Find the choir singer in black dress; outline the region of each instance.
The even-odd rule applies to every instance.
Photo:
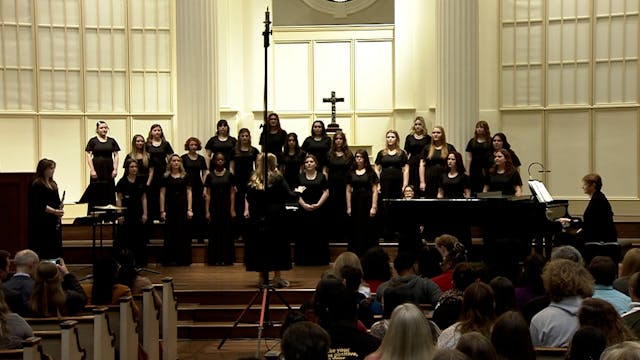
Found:
[[[29,249],[33,250],[43,259],[51,259],[61,257],[62,253],[62,241],[60,220],[64,213],[61,200],[59,196],[58,186],[53,177],[56,168],[56,164],[53,160],[45,159],[41,159],[38,163],[35,176],[29,189],[28,198],[28,210],[29,228],[28,243]]]
[[[118,250],[117,253],[126,249],[133,253],[136,265],[141,266],[147,266],[146,237],[145,224],[147,220],[147,205],[146,192],[147,186],[145,177],[138,176],[139,164],[135,159],[130,158],[125,161],[125,175],[118,182],[116,186],[116,204],[117,206],[126,208],[119,220],[121,226],[118,235],[118,240],[114,247]]]
[[[484,192],[493,191],[501,191],[503,195],[512,196],[518,196],[522,195],[522,181],[518,171],[517,170],[512,161],[509,151],[505,149],[500,149],[495,152],[494,160],[494,164],[490,170],[487,182],[484,187]]]
[[[191,248],[191,239],[189,239],[189,233],[185,230],[188,219],[193,218],[192,199],[192,192],[189,177],[183,166],[181,157],[176,154],[170,155],[168,169],[164,175],[160,190],[160,217],[165,223],[165,235],[162,260],[163,266],[179,265],[180,266],[188,266],[192,263]]]
[[[90,139],[85,148],[87,163],[90,170],[90,183],[95,184],[90,197],[90,206],[113,204],[115,200],[115,184],[114,180],[117,175],[120,148],[117,142],[112,138],[107,136],[109,128],[106,122],[99,120],[96,124],[96,136]]]
[[[353,166],[346,178],[346,191],[347,213],[350,217],[350,222],[348,250],[362,256],[368,249],[378,245],[378,239],[374,230],[374,220],[377,213],[378,188],[379,180],[377,175],[370,163],[368,154],[366,150],[360,149],[355,152]]]

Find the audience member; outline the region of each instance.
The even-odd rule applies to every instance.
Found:
[[[543,268],[546,262],[545,258],[543,256],[534,253],[526,257],[523,264],[523,269],[520,275],[515,291],[516,309],[523,309],[524,305],[533,299],[544,295],[544,287],[541,276]]]
[[[100,257],[93,266],[93,273],[92,282],[81,284],[87,300],[86,303],[89,305],[118,305],[120,297],[132,295],[130,288],[128,286],[118,283],[116,276],[118,271],[116,262],[110,257]],[[133,302],[134,314],[137,318],[139,311],[137,305]]]
[[[462,352],[456,349],[438,349],[435,353],[432,360],[472,360],[472,359]]]
[[[363,273],[363,279],[369,286],[371,293],[376,293],[379,285],[386,281],[391,280],[392,274],[389,255],[382,247],[376,246],[366,251],[362,258],[361,262]]]
[[[614,281],[613,286],[615,289],[625,294],[630,296],[629,289],[629,284],[628,284],[630,276],[635,273],[640,271],[640,248],[632,248],[626,252],[622,261],[622,265],[620,271],[619,277]]]
[[[10,306],[12,311],[21,315],[28,314],[27,306],[33,290],[35,270],[39,262],[39,258],[37,254],[31,250],[27,249],[19,251],[15,256],[14,261],[16,268],[16,272],[8,281],[3,284],[3,289],[7,297],[7,302]]]
[[[500,316],[496,321],[493,327],[491,335],[491,341],[494,346],[499,358],[505,360],[535,360],[536,357],[529,332],[528,326],[521,314],[515,311],[507,311]]]
[[[599,328],[604,334],[607,341],[607,347],[623,341],[632,340],[636,340],[632,331],[627,327],[622,319],[611,304],[605,300],[594,298],[588,298],[583,301],[578,313],[579,322],[581,326],[593,326]]]
[[[463,293],[462,312],[459,321],[450,326],[444,330],[438,339],[438,348],[452,348],[456,347],[461,335],[473,331],[477,331],[489,338],[491,332],[491,328],[495,320],[494,305],[494,297],[493,292],[490,286],[484,283],[477,282],[470,285]]]
[[[494,293],[495,299],[495,313],[497,317],[508,311],[515,309],[515,291],[514,287],[512,283],[508,278],[502,276],[498,276],[493,278],[489,283]]]
[[[419,304],[436,304],[442,293],[440,289],[434,282],[429,279],[419,277],[416,273],[416,269],[417,265],[413,254],[403,253],[399,253],[394,260],[394,267],[398,275],[394,277],[390,280],[380,285],[377,294],[377,298],[384,302],[385,289],[392,287],[406,287],[412,289],[413,293],[413,302]]]
[[[69,316],[77,314],[86,304],[86,297],[82,288],[75,275],[69,272],[65,265],[64,260],[60,257],[58,265],[48,261],[41,261],[36,270],[33,291],[29,300],[28,307],[31,316],[40,317]]]
[[[600,358],[600,360],[640,360],[640,344],[636,342],[632,341],[626,341],[605,349]]]
[[[477,360],[497,360],[498,358],[493,345],[487,337],[478,332],[473,331],[468,333],[463,334],[457,344],[456,349],[467,355],[470,359]]]
[[[141,275],[136,267],[134,253],[129,250],[125,250],[117,255],[116,260],[119,267],[116,278],[118,283],[122,284],[128,287],[133,295],[142,295],[142,289],[153,284],[152,283],[149,278]],[[157,308],[160,308],[162,304],[162,300],[155,288],[152,292],[153,294],[154,302]]]
[[[580,252],[574,247],[570,245],[562,245],[564,246],[555,247],[552,251],[551,255],[550,260],[560,259],[564,259],[571,260],[581,265],[584,265],[584,261],[582,256]]]
[[[431,331],[427,325],[423,312],[413,304],[408,303],[396,307],[392,314],[389,328],[379,348],[373,353],[366,357],[367,360],[374,360],[389,359],[400,360],[423,359],[429,359],[433,356],[434,348]]]
[[[589,297],[593,294],[594,284],[593,278],[582,265],[573,261],[564,259],[559,259],[548,262],[544,269],[542,277],[546,291],[550,298],[550,305],[531,318],[530,329],[533,346],[560,347],[566,347],[578,327],[577,312],[584,298]]]
[[[637,272],[630,276],[629,285],[629,292],[631,296],[630,310],[622,316],[623,319],[626,325],[634,331],[636,337],[640,338],[640,273]]]
[[[4,250],[0,250],[0,283],[3,283],[7,281],[13,274],[10,273],[10,259],[11,255],[8,251]]]
[[[462,309],[463,293],[466,288],[478,280],[478,273],[470,263],[461,263],[454,268],[452,278],[453,284],[453,288],[443,293],[437,303],[433,314],[432,319],[438,326],[441,330],[447,328],[453,324],[459,319]]]
[[[610,257],[604,256],[595,256],[589,264],[589,270],[595,281],[595,289],[593,295],[594,298],[602,299],[612,304],[618,313],[622,314],[628,311],[631,300],[628,296],[614,289],[613,284],[617,274],[617,266]]]
[[[436,247],[442,255],[442,273],[439,275],[432,278],[432,282],[433,280],[443,292],[449,290],[453,287],[452,278],[453,269],[456,265],[467,261],[467,252],[465,247],[462,243],[458,242],[457,238],[451,235],[445,234],[436,238]],[[438,245],[443,244],[442,239],[447,238],[450,240],[443,242],[447,245]],[[449,242],[452,246],[448,246]]]
[[[592,326],[582,326],[574,335],[569,346],[565,359],[570,360],[600,359],[600,356],[606,347],[606,338],[600,329]]]
[[[301,321],[290,325],[285,331],[282,337],[281,346],[281,350],[282,354],[286,360],[327,360],[330,346],[330,338],[328,334],[323,328],[316,324],[309,321]]]
[[[13,349],[22,347],[21,342],[27,338],[33,336],[33,332],[31,328],[23,318],[17,314],[10,311],[9,307],[5,302],[3,292],[0,290],[0,349]]]

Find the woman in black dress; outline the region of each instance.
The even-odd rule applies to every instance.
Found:
[[[422,154],[420,164],[420,190],[425,192],[426,198],[436,198],[442,175],[445,171],[447,155],[451,152],[456,151],[454,146],[446,142],[446,135],[443,126],[435,126],[432,131],[432,140],[429,146],[425,147]]]
[[[150,166],[154,168],[154,175],[147,191],[148,211],[149,220],[160,220],[160,215],[159,208],[160,190],[167,167],[168,158],[173,154],[173,150],[170,144],[165,138],[162,128],[158,123],[151,126],[147,139],[146,147],[150,157]]]
[[[377,213],[378,187],[379,181],[376,173],[369,161],[369,156],[366,150],[360,149],[355,152],[353,166],[346,178],[347,185],[346,190],[347,213],[350,217],[351,223],[349,231],[350,239],[348,245],[348,250],[361,256],[370,248],[378,245],[378,240],[373,229],[374,225],[374,219]]]
[[[520,176],[511,159],[509,151],[505,149],[500,149],[495,153],[494,164],[490,170],[487,183],[484,187],[484,192],[493,191],[501,191],[503,195],[513,195],[518,196],[522,195],[522,181]]]
[[[318,163],[318,170],[327,175],[326,171],[327,155],[332,145],[332,139],[327,135],[325,126],[323,122],[319,120],[317,120],[312,123],[311,135],[306,138],[300,148],[307,153],[315,156]]]
[[[617,231],[614,224],[612,207],[604,193],[602,193],[602,179],[599,174],[592,173],[584,176],[582,180],[584,193],[591,198],[583,214],[583,221],[581,229],[577,233],[582,242],[617,242]]]
[[[467,156],[467,163],[469,166],[469,170],[468,174],[471,185],[471,189],[472,195],[482,191],[485,178],[489,168],[491,151],[492,149],[492,140],[488,123],[485,121],[478,121],[475,126],[474,137],[469,140],[465,149]]]
[[[345,229],[348,225],[348,217],[346,214],[346,178],[351,168],[354,161],[354,156],[349,148],[345,134],[339,130],[333,135],[332,147],[328,155],[328,160],[326,169],[328,174],[327,178],[330,196],[329,196],[327,205],[328,209],[327,213],[330,226],[337,229]],[[346,242],[348,238],[346,232],[336,232],[334,236],[338,236],[335,241],[342,242]]]
[[[217,123],[217,130],[214,136],[208,140],[205,146],[207,162],[208,167],[210,168],[209,164],[213,159],[212,157],[215,153],[222,152],[226,159],[230,159],[237,143],[237,139],[229,135],[230,127],[226,119],[220,119]],[[229,167],[229,161],[225,166]]]
[[[45,159],[41,159],[38,163],[35,177],[30,186],[28,196],[29,234],[28,247],[37,253],[41,259],[50,259],[57,258],[62,256],[62,241],[60,219],[64,215],[63,206],[59,196],[58,186],[53,177],[56,168],[56,164],[53,160]]]
[[[107,136],[109,128],[105,121],[98,121],[96,124],[96,136],[90,139],[85,148],[87,162],[90,169],[90,183],[101,184],[98,191],[94,192],[90,202],[90,206],[113,204],[115,200],[115,185],[114,180],[117,175],[120,148],[116,140]]]
[[[234,184],[236,189],[235,200],[235,213],[242,215],[244,211],[244,202],[248,182],[255,167],[255,163],[259,150],[252,146],[251,135],[249,129],[243,128],[238,131],[238,142],[235,149],[233,150],[229,168],[234,177]],[[241,236],[244,238],[245,220],[243,216],[235,216],[233,228],[234,238]]]
[[[421,155],[424,148],[430,144],[431,140],[431,136],[427,133],[425,121],[422,116],[417,116],[414,122],[410,133],[406,137],[404,148],[408,156],[409,172],[409,180],[408,184],[413,186],[414,189],[419,190],[420,182],[419,172]],[[418,193],[416,197],[420,197]]]
[[[247,191],[244,214],[249,223],[247,238],[245,242],[245,260],[246,270],[259,272],[259,285],[264,285],[268,280],[268,272],[275,271],[273,283],[277,287],[287,287],[289,282],[281,278],[281,271],[291,269],[291,250],[288,240],[290,236],[283,236],[283,228],[286,232],[287,227],[284,221],[285,205],[291,195],[291,191],[277,168],[276,155],[269,153],[267,157],[267,180],[265,185],[265,167],[264,152],[257,156],[255,169],[250,179]]]
[[[138,176],[139,166],[138,162],[134,158],[130,158],[125,161],[125,175],[118,182],[116,186],[116,204],[117,206],[126,208],[119,220],[121,226],[118,235],[119,239],[118,243],[114,247],[118,249],[117,254],[127,248],[133,253],[137,266],[147,266],[146,237],[145,225],[148,216],[147,209],[146,189],[147,187],[145,177]]]
[[[271,153],[277,156],[282,153],[287,137],[287,132],[281,128],[279,117],[279,115],[275,113],[268,114],[268,122],[267,126],[263,131],[261,135],[259,144],[263,146],[262,151],[264,152]]]
[[[504,149],[508,151],[512,161],[513,165],[518,172],[521,165],[521,163],[515,152],[511,149],[511,145],[507,140],[505,133],[496,133],[492,139],[492,148],[493,150],[491,156],[489,156],[489,167],[493,166],[496,153],[500,150]]]
[[[143,135],[138,134],[133,137],[131,145],[131,151],[125,158],[125,165],[122,167],[127,171],[126,163],[128,159],[133,159],[137,161],[138,167],[137,176],[143,178],[147,186],[151,184],[154,172],[154,168],[152,166],[149,153],[147,152],[146,145],[146,141]]]
[[[207,237],[205,213],[205,208],[204,180],[209,172],[206,159],[198,153],[202,148],[201,142],[198,138],[190,137],[185,143],[184,147],[188,152],[181,156],[183,165],[187,174],[189,175],[192,191],[193,218],[189,221],[189,225],[186,230],[190,232],[190,239],[196,239],[200,243],[204,243],[204,239]]]
[[[385,148],[379,151],[375,160],[375,168],[380,180],[380,185],[379,189],[382,199],[398,199],[402,198],[402,191],[408,185],[409,177],[409,173],[408,158],[406,152],[400,148],[399,141],[399,137],[397,131],[389,129],[386,133],[386,139]]]
[[[295,189],[299,184],[299,176],[302,170],[304,160],[307,154],[307,153],[300,148],[297,135],[296,133],[289,133],[286,138],[285,150],[280,155],[279,162],[280,160],[280,170],[291,189]]]
[[[438,193],[438,198],[454,199],[457,198],[470,198],[471,192],[469,178],[465,173],[465,168],[463,163],[461,153],[454,151],[447,155],[447,165],[445,173],[442,176]]]
[[[160,217],[165,223],[165,237],[163,251],[162,262],[163,266],[168,266],[175,265],[186,266],[190,265],[192,261],[191,252],[191,241],[188,234],[185,230],[188,219],[192,218],[193,214],[192,209],[192,194],[189,176],[186,172],[183,166],[181,156],[174,154],[169,157],[169,167],[163,177],[163,181],[160,190]]]
[[[217,152],[213,157],[213,168],[206,178],[205,182],[206,200],[206,218],[209,222],[208,265],[233,265],[235,258],[235,250],[232,229],[232,220],[236,217],[235,204],[235,197],[236,193],[234,183],[234,175],[227,169],[225,157],[223,153]]]
[[[327,238],[324,224],[326,218],[324,205],[329,196],[329,192],[325,176],[318,169],[318,163],[316,157],[311,154],[307,154],[304,161],[304,170],[300,175],[300,187],[297,189],[300,194],[298,201],[302,211],[300,217],[302,229],[311,230],[307,232],[307,236],[296,238],[295,255],[295,261],[296,265],[325,265],[329,264],[329,243]]]

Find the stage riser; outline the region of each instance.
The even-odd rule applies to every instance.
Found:
[[[188,326],[186,327],[179,324],[178,327],[178,338],[181,339],[204,340],[222,339],[227,336],[231,325],[210,325]],[[233,330],[230,339],[245,339],[252,338],[257,339],[258,333],[258,324],[253,325],[241,324]],[[279,324],[274,324],[276,325],[266,327],[262,333],[262,338],[270,338],[272,339],[281,337]]]
[[[223,308],[209,309],[204,305],[197,308],[191,309],[187,309],[179,308],[178,313],[178,320],[182,322],[204,323],[221,322],[234,322],[243,311],[246,306],[228,306]],[[284,320],[289,311],[287,306],[273,304],[269,307],[271,320],[280,322]],[[243,322],[250,323],[257,323],[259,319],[261,311],[261,305],[257,303],[244,315]],[[300,304],[290,304],[293,309],[299,309]]]

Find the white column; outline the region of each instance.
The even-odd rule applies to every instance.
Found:
[[[456,146],[459,152],[463,152],[467,140],[473,136],[473,127],[479,116],[478,51],[479,42],[478,37],[478,0],[437,0],[437,84],[436,107],[436,124],[442,125],[445,129],[448,142]]]
[[[177,105],[175,135],[174,139],[176,151],[180,153],[182,145],[187,138],[193,136],[197,137],[204,143],[214,134],[219,108],[217,92],[218,87],[216,39],[217,32],[215,10],[216,2],[208,0],[190,0],[188,1],[176,1],[176,13],[177,93]]]

